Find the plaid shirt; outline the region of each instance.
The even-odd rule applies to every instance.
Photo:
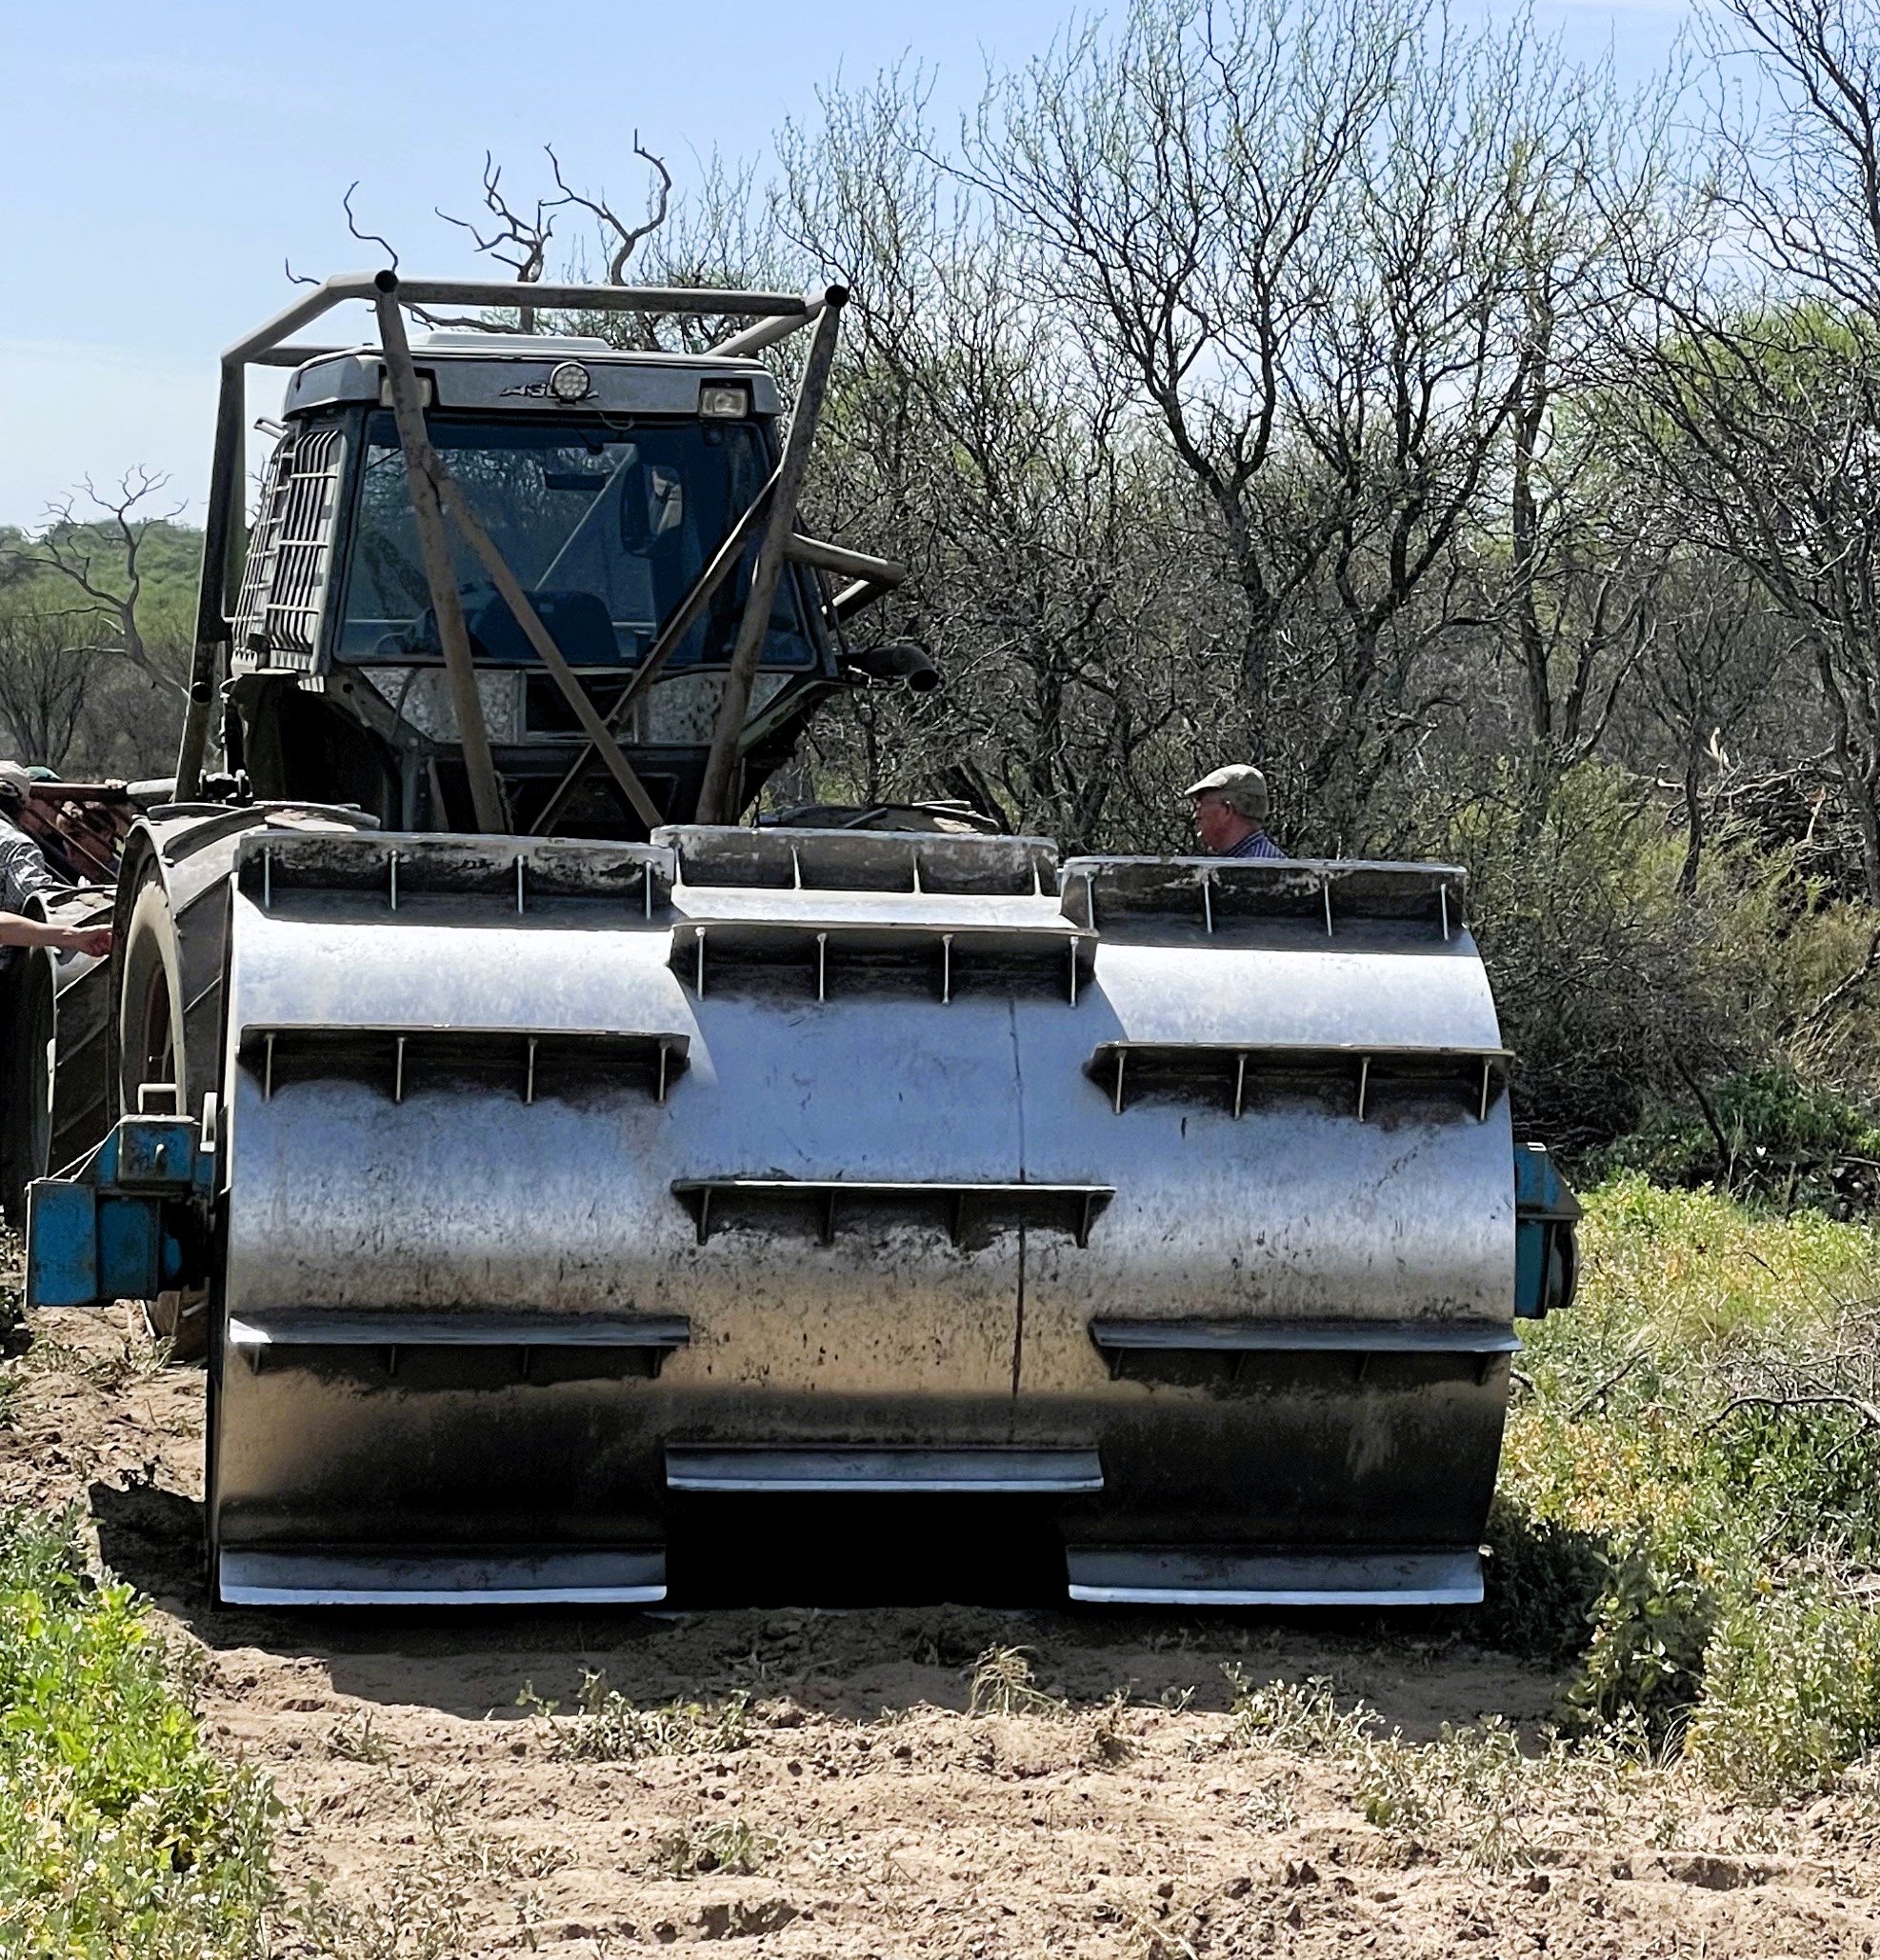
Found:
[[[0,817],[0,910],[16,914],[22,911],[26,899],[36,891],[63,889],[63,881],[50,870],[39,846],[18,827]]]
[[[1261,829],[1256,829],[1222,855],[1229,858],[1284,860],[1287,856]]]

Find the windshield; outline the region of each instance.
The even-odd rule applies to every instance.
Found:
[[[546,422],[433,416],[431,442],[571,665],[618,667],[636,663],[769,474],[769,459],[756,426],[747,423],[624,424],[621,418]],[[346,660],[405,662],[441,654],[392,416],[380,410],[369,417],[355,542],[337,653]],[[534,665],[535,655],[468,545],[446,520],[475,657],[482,664]],[[740,567],[671,656],[671,666],[725,662],[730,654],[758,548],[754,537]],[[814,661],[794,577],[780,580],[763,664],[801,668]]]

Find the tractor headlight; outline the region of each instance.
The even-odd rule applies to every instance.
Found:
[[[704,384],[700,396],[700,412],[703,417],[721,419],[739,419],[748,417],[750,411],[750,396],[748,385],[742,383]]]
[[[568,361],[555,366],[549,378],[549,390],[555,400],[565,404],[575,404],[584,400],[593,391],[590,370],[579,361]]]

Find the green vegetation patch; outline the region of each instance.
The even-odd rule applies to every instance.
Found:
[[[194,1719],[142,1606],[128,1587],[87,1579],[72,1519],[55,1522],[17,1510],[0,1514],[0,1950],[79,1960],[190,1960],[261,1952],[275,1803],[263,1777],[218,1764],[201,1748]]]
[[[1852,1102],[1830,1089],[1803,1082],[1791,1069],[1772,1067],[1729,1076],[1715,1086],[1703,1113],[1653,1099],[1639,1127],[1593,1154],[1592,1165],[1602,1170],[1640,1170],[1658,1183],[1694,1187],[1706,1184],[1780,1204],[1785,1210],[1808,1204],[1841,1215],[1870,1210],[1880,1200],[1880,1132]]]
[[[1487,1630],[1506,1645],[1548,1658],[1578,1657],[1568,1714],[1586,1731],[1633,1728],[1677,1745],[1726,1790],[1768,1799],[1820,1787],[1880,1738],[1880,1237],[1810,1211],[1762,1213],[1708,1190],[1661,1190],[1635,1171],[1618,1176],[1588,1197],[1586,1285],[1574,1309],[1525,1332],[1524,1385],[1510,1417],[1493,1525]]]

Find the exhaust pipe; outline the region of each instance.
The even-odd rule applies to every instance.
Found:
[[[855,673],[871,682],[890,683],[899,680],[916,694],[930,691],[940,685],[941,675],[927,650],[913,642],[892,642],[851,653],[847,666]]]

